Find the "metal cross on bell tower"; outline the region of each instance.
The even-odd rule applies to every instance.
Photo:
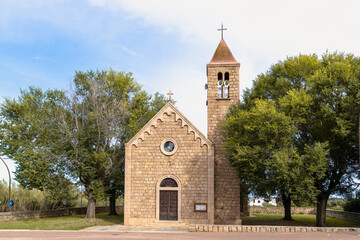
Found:
[[[221,24],[221,28],[216,30],[221,31],[221,39],[223,39],[223,31],[226,30],[227,30],[227,28],[223,28],[223,23]]]

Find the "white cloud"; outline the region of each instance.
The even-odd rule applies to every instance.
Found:
[[[114,22],[126,12],[126,18],[138,21],[144,26],[154,26],[160,28],[164,34],[174,33],[179,35],[183,41],[212,45],[216,45],[219,35],[216,31],[222,21],[229,30],[225,32],[225,37],[233,51],[240,53],[240,57],[250,51],[262,60],[271,61],[280,59],[287,55],[312,52],[323,53],[326,49],[353,52],[359,55],[360,51],[357,44],[360,40],[360,15],[358,11],[360,7],[360,0],[316,0],[295,0],[291,1],[277,0],[224,0],[220,1],[210,0],[184,0],[180,1],[168,0],[84,0],[80,1],[58,0],[49,1],[45,0],[34,0],[30,2],[25,0],[16,0],[8,1],[4,2],[4,9],[0,10],[1,37],[13,37],[20,34],[9,22],[21,24],[22,20],[33,19],[51,23],[61,31],[68,31],[79,36],[84,36],[89,42],[94,37],[114,38],[118,36],[115,32],[121,32],[127,24],[123,22]],[[108,11],[106,18],[91,13],[99,9]]]
[[[250,87],[257,74],[266,71],[270,65],[288,56],[314,52],[320,55],[328,49],[350,52],[360,55],[358,44],[360,40],[360,13],[360,1],[354,0],[295,0],[291,1],[279,0],[216,0],[184,0],[180,1],[170,0],[86,0],[79,1],[61,0],[48,1],[44,0],[35,0],[30,2],[25,0],[6,1],[7,11],[0,9],[0,37],[12,37],[23,34],[25,38],[30,36],[15,30],[17,25],[8,24],[9,22],[21,24],[21,20],[34,19],[39,22],[49,22],[61,32],[70,33],[73,38],[80,38],[91,47],[107,46],[103,53],[107,55],[114,54],[114,48],[118,47],[128,54],[142,58],[148,57],[129,43],[121,43],[119,36],[126,37],[125,32],[131,30],[134,22],[145,29],[159,29],[163,39],[168,35],[179,37],[182,42],[193,48],[193,54],[210,57],[205,61],[197,64],[187,61],[191,56],[188,52],[175,56],[179,59],[166,58],[166,66],[140,66],[149,69],[154,68],[157,75],[151,74],[151,70],[143,72],[140,80],[148,91],[160,90],[164,94],[170,89],[174,91],[180,109],[184,112],[196,109],[191,113],[187,114],[190,119],[195,116],[200,125],[203,125],[204,111],[200,115],[196,112],[198,107],[203,106],[206,96],[202,86],[206,81],[204,69],[218,43],[220,35],[216,30],[223,21],[228,30],[223,34],[236,59],[241,62],[240,75],[241,90]],[[92,14],[104,11],[105,14]],[[202,61],[204,57],[196,57]]]
[[[124,10],[130,13],[132,17],[142,19],[144,23],[160,26],[165,30],[171,29],[178,32],[186,39],[196,41],[200,40],[208,42],[214,42],[215,28],[223,21],[229,29],[225,34],[226,38],[252,49],[261,49],[267,52],[274,52],[278,50],[288,53],[289,48],[309,50],[327,47],[352,48],[356,47],[360,36],[357,30],[360,25],[360,17],[358,13],[360,2],[355,0],[351,1],[321,0],[315,1],[311,0],[293,1],[275,0],[271,1],[263,0],[249,0],[245,1],[233,0],[214,1],[210,0],[186,0],[180,1],[158,0],[90,0],[90,5],[108,9],[112,11]]]
[[[295,1],[275,0],[271,1],[265,0],[249,0],[245,1],[231,0],[214,1],[210,0],[184,0],[180,1],[158,0],[90,0],[89,2],[92,6],[102,8],[112,12],[124,11],[128,13],[130,17],[146,25],[158,26],[165,33],[177,33],[183,41],[192,44],[199,44],[209,46],[206,51],[213,53],[219,40],[219,34],[215,31],[223,21],[228,30],[224,33],[226,41],[235,56],[242,64],[240,71],[241,83],[241,88],[250,87],[257,74],[264,72],[273,64],[287,57],[301,53],[316,53],[320,55],[327,50],[332,51],[336,50],[350,52],[360,56],[360,49],[357,45],[360,41],[360,15],[358,11],[360,7],[360,2],[355,0],[338,1],[334,0],[302,0]]]
[[[144,58],[144,56],[136,52],[135,51],[128,48],[122,45],[120,46],[124,51],[125,52],[130,55],[136,56]]]
[[[294,1],[273,0],[275,1],[259,0],[244,1],[234,0],[213,1],[205,0],[185,0],[181,1],[153,0],[144,1],[138,0],[91,0],[90,4],[113,11],[122,10],[127,11],[132,17],[140,20],[145,24],[151,24],[161,27],[164,32],[172,31],[178,32],[184,41],[215,45],[220,37],[215,30],[222,21],[229,30],[225,32],[225,39],[231,43],[229,45],[239,59],[245,58],[254,61],[265,61],[267,66],[289,55],[315,52],[320,54],[328,50],[332,51],[336,50],[350,52],[360,55],[360,50],[357,45],[360,41],[360,15],[358,11],[360,7],[360,1],[344,1],[325,0],[314,1],[310,0]]]

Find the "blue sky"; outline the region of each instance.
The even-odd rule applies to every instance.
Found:
[[[133,72],[135,79],[150,93],[158,92],[165,94],[171,89],[177,102],[177,107],[206,135],[206,92],[203,87],[206,82],[206,65],[210,60],[220,39],[220,33],[216,31],[223,21],[228,30],[223,35],[236,59],[241,63],[240,74],[240,85],[241,91],[252,84],[257,75],[267,70],[271,65],[284,58],[302,53],[316,53],[320,55],[327,50],[349,52],[359,56],[360,26],[359,1],[307,0],[298,1],[272,0],[224,0],[220,1],[206,0],[181,0],[50,0],[0,0],[0,102],[6,97],[17,97],[20,88],[24,89],[31,85],[45,89],[52,88],[67,89],[76,71],[85,71],[91,69],[111,69]],[[0,166],[0,179],[6,178],[6,172]],[[14,164],[7,160],[14,172]]]

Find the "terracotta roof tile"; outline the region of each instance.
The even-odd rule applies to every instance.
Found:
[[[220,63],[218,64],[225,63],[237,63],[236,59],[234,57],[229,48],[225,42],[222,38],[210,62],[211,63],[216,63],[214,64]]]

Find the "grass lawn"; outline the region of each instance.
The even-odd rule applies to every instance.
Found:
[[[22,220],[16,221],[0,222],[0,229],[22,229],[45,230],[78,230],[94,226],[115,225],[123,222],[123,215],[122,213],[117,216],[108,216],[108,213],[100,213],[96,215],[96,220],[92,221],[84,218],[86,215],[80,215],[60,217],[47,218]]]
[[[316,215],[295,214],[291,214],[294,221],[285,221],[281,219],[285,216],[282,214],[269,214],[251,213],[251,215],[256,217],[246,217],[242,218],[242,225],[262,225],[285,226],[315,226],[316,220]],[[360,223],[346,220],[329,217],[327,217],[326,222],[327,227],[355,227],[360,228]]]

